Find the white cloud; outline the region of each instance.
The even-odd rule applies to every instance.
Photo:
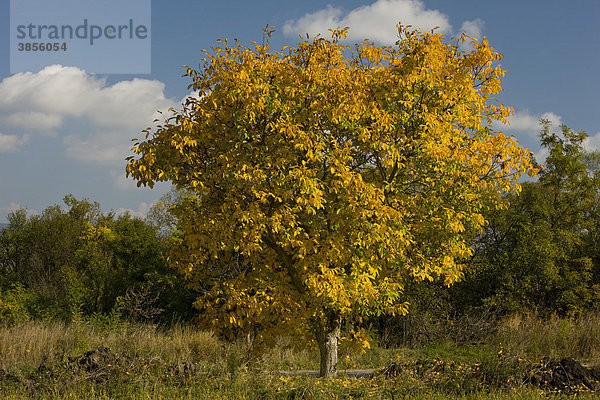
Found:
[[[562,125],[563,125],[562,117],[552,112],[545,112],[547,113],[543,113],[540,117],[540,119],[549,120],[551,124],[551,125],[554,129],[558,128]]]
[[[546,160],[550,153],[547,148],[543,147],[541,147],[538,151],[534,153],[534,157],[538,164],[544,165],[546,164]]]
[[[55,129],[62,125],[65,116],[78,116],[90,109],[90,94],[97,92],[105,82],[88,75],[83,71],[77,68],[51,65],[36,73],[29,72],[16,74],[6,78],[0,83],[0,117],[2,121],[18,127],[42,129]]]
[[[308,33],[313,37],[319,33],[323,36],[328,37],[329,33],[328,29],[334,29],[338,27],[350,27],[348,35],[349,40],[361,41],[367,38],[380,43],[393,44],[398,40],[396,25],[400,22],[403,26],[410,25],[414,28],[428,31],[438,26],[440,33],[449,33],[453,30],[447,16],[439,11],[426,9],[424,3],[419,0],[378,0],[371,4],[359,7],[348,12],[344,12],[341,8],[334,7],[330,5],[325,8],[312,13],[308,13],[299,19],[288,21],[284,24],[283,31],[284,35],[291,36]]]
[[[140,130],[129,129],[121,131],[117,130],[112,131],[104,130],[97,130],[90,134],[71,134],[64,137],[63,141],[67,155],[74,160],[84,163],[97,163],[114,165],[125,164],[125,158],[128,154],[129,150],[132,146],[131,139],[134,135],[139,136]]]
[[[455,36],[460,37],[461,34],[464,34],[470,38],[480,40],[483,38],[483,34],[484,20],[479,19],[464,21],[460,28],[459,33]],[[466,41],[458,44],[458,49],[466,53],[469,53],[476,49],[473,44],[473,40],[466,39]]]
[[[121,170],[111,170],[110,173],[115,188],[122,191],[133,190],[138,189],[136,181],[132,178],[127,178],[125,173],[124,168]]]
[[[535,116],[531,114],[526,110],[522,111],[519,111],[514,114],[508,118],[509,125],[505,126],[504,130],[517,131],[524,131],[528,132],[535,131],[539,130],[539,116]]]
[[[39,215],[39,211],[32,209],[30,209],[14,202],[10,202],[8,205],[4,206],[0,206],[0,217],[4,217],[5,221],[7,219],[8,215],[9,214],[13,212],[17,211],[21,209],[26,209],[27,213],[28,216],[35,215]]]
[[[13,202],[10,202],[9,205],[1,208],[4,212],[5,210],[7,214],[11,212],[14,212],[25,208],[18,204]]]
[[[145,218],[154,203],[149,204],[145,202],[141,202],[138,206],[138,210],[134,210],[125,208],[119,208],[116,212],[117,215],[123,215],[128,214],[134,217],[143,218]]]
[[[590,134],[588,138],[586,138],[583,144],[585,150],[590,151],[600,150],[600,132],[598,132],[593,135]]]
[[[474,19],[476,20],[464,21],[460,29],[460,33],[463,33],[470,37],[479,39],[483,37],[483,33],[484,21],[480,19]]]
[[[562,124],[562,117],[552,112],[547,112],[537,115],[530,113],[529,110],[522,110],[517,112],[511,117],[507,118],[510,124],[506,125],[498,123],[494,123],[494,128],[506,133],[514,134],[517,133],[521,135],[536,139],[538,136],[541,129],[540,119],[545,119],[551,121],[551,130],[559,130],[559,128]]]
[[[124,164],[124,159],[130,152],[132,138],[140,136],[142,130],[153,125],[153,120],[159,116],[157,110],[165,111],[170,107],[179,108],[181,103],[166,98],[164,92],[164,83],[155,80],[135,79],[108,85],[106,81],[77,68],[52,65],[36,73],[20,73],[6,78],[0,82],[0,128],[7,126],[23,129],[40,134],[61,134],[67,156],[81,162],[110,164]]]
[[[22,146],[24,146],[28,142],[29,136],[27,135],[20,136],[16,135],[7,135],[0,133],[0,153],[7,153],[16,152],[20,150]]]
[[[328,31],[327,29],[346,26],[339,22],[344,19],[343,15],[344,13],[342,9],[327,5],[327,7],[312,13],[308,13],[297,20],[290,20],[285,22],[283,29],[284,35],[289,36],[308,33],[312,36],[315,36],[320,33],[323,34]]]
[[[11,126],[16,127],[24,128],[28,130],[48,130],[57,128],[63,124],[63,118],[60,114],[52,113],[48,113],[32,111],[17,111],[15,112],[11,112],[5,115],[4,118],[0,117],[1,120]]]

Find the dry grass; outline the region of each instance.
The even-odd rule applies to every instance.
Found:
[[[164,331],[152,325],[137,325],[125,324],[108,331],[98,328],[91,324],[68,324],[50,321],[46,322],[30,321],[11,326],[0,326],[0,353],[4,364],[25,364],[38,365],[43,362],[59,362],[66,357],[74,357],[96,348],[107,347],[116,352],[132,355],[157,356],[166,363],[185,362],[196,362],[217,363],[223,356],[223,344],[212,333],[200,331],[190,326],[179,325]]]
[[[588,364],[600,367],[600,313],[592,312],[577,318],[562,318],[556,315],[552,315],[547,318],[541,318],[537,313],[533,312],[522,315],[514,315],[507,317],[500,321],[496,338],[508,351],[520,354],[526,354],[531,356],[572,357]]]
[[[122,324],[110,330],[98,328],[95,324],[28,321],[12,326],[0,325],[0,361],[6,365],[26,364],[38,365],[44,362],[59,362],[68,357],[73,357],[101,347],[107,347],[116,353],[139,356],[160,358],[164,363],[180,363],[184,362],[216,365],[225,370],[231,370],[232,357],[240,366],[247,365],[249,361],[257,361],[263,369],[316,368],[317,354],[313,351],[294,351],[287,340],[283,339],[259,359],[251,354],[251,347],[245,339],[232,344],[220,341],[210,332],[200,331],[190,325],[179,325],[166,329],[151,325],[135,324]],[[495,335],[490,336],[487,328],[484,339],[487,346],[497,347],[501,344],[505,350],[519,355],[561,357],[573,357],[589,364],[600,365],[600,313],[589,313],[578,318],[562,318],[556,315],[544,318],[533,312],[528,314],[519,314],[506,317],[493,324],[497,327]],[[388,355],[405,350],[397,349],[386,352],[376,348],[367,354],[359,357],[353,357],[352,363],[362,367],[369,367],[363,363],[382,362]],[[432,347],[449,346],[460,348],[464,343],[440,340]],[[408,352],[415,355],[414,345]]]
[[[227,398],[313,398],[317,399],[359,397],[382,398],[501,398],[542,399],[545,395],[533,387],[517,385],[508,389],[491,381],[505,382],[521,369],[513,368],[510,357],[500,358],[496,353],[500,342],[507,355],[524,356],[533,361],[537,356],[572,357],[587,363],[600,364],[600,313],[592,313],[577,319],[566,319],[555,316],[545,319],[532,313],[507,317],[494,324],[496,333],[490,336],[491,329],[484,329],[486,343],[468,346],[460,342],[431,343],[421,348],[372,349],[367,354],[347,360],[341,356],[339,368],[378,368],[394,361],[403,365],[428,366],[433,365],[466,366],[463,370],[474,372],[474,364],[484,372],[461,375],[449,366],[440,377],[436,368],[430,375],[409,374],[400,379],[379,376],[374,380],[342,378],[334,381],[316,380],[305,377],[281,378],[269,372],[286,369],[315,369],[318,359],[317,354],[310,350],[295,352],[285,338],[259,358],[252,354],[250,345],[245,339],[234,343],[225,343],[209,332],[200,331],[192,326],[180,325],[168,328],[137,324],[119,324],[109,329],[90,323],[24,322],[14,326],[0,326],[0,382],[0,397],[5,398]],[[107,359],[101,359],[102,354],[96,354],[99,365],[86,352],[109,348]],[[455,322],[451,329],[465,330]]]

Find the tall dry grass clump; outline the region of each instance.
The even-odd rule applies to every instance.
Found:
[[[70,354],[72,350],[80,345],[80,341],[86,339],[78,335],[73,334],[72,328],[61,322],[47,322],[29,321],[13,325],[0,325],[0,354],[2,363],[7,364],[39,364],[43,361],[55,361],[65,353]]]
[[[224,364],[223,345],[212,333],[198,330],[191,326],[179,325],[166,329],[147,324],[124,324],[108,330],[86,323],[73,323],[67,324],[55,321],[26,321],[12,326],[0,325],[0,362],[10,365],[26,364],[35,365],[60,362],[69,357],[76,357],[88,351],[107,346],[112,352],[133,357],[143,356],[159,359],[165,363],[204,363],[214,366]]]
[[[510,315],[501,320],[498,326],[497,339],[502,344],[504,348],[512,352],[540,356],[563,357],[572,357],[596,366],[600,366],[600,312],[590,312],[575,318],[566,318],[553,314],[543,319],[536,311],[531,313]]]

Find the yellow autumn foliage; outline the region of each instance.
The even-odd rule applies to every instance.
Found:
[[[146,140],[135,143],[126,171],[143,186],[166,180],[192,194],[174,208],[181,234],[170,260],[198,286],[206,289],[196,303],[203,326],[224,333],[255,332],[260,339],[273,334],[311,334],[333,317],[352,322],[369,315],[407,313],[402,294],[406,279],[432,279],[442,276],[448,285],[461,277],[462,261],[471,255],[469,239],[485,225],[483,210],[501,205],[499,192],[520,190],[517,181],[522,173],[535,174],[529,151],[494,128],[493,121],[505,122],[514,110],[496,101],[505,72],[498,63],[502,57],[485,40],[472,42],[469,51],[460,50],[464,36],[453,42],[436,33],[412,31],[399,26],[400,40],[393,46],[378,46],[367,40],[353,49],[343,44],[347,29],[333,31],[331,38],[318,37],[278,51],[270,51],[269,42],[249,46],[225,41],[205,53],[198,71],[186,66],[191,88],[197,95],[155,129],[146,131]],[[354,338],[367,348],[360,334]]]

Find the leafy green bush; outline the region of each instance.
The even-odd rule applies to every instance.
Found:
[[[0,318],[7,321],[23,318],[50,319],[57,318],[67,321],[82,317],[110,325],[119,319],[145,320],[167,322],[191,319],[194,295],[186,289],[183,277],[167,265],[168,241],[157,226],[130,215],[117,216],[113,213],[103,214],[98,204],[65,196],[66,210],[57,205],[49,207],[40,215],[27,216],[23,209],[9,215],[10,226],[0,233],[0,298],[3,302]]]

